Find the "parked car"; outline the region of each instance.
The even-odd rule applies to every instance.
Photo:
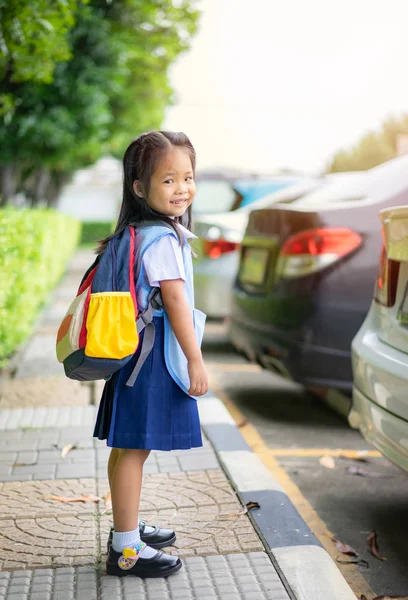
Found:
[[[300,179],[294,184],[259,198],[249,204],[245,204],[236,210],[218,213],[200,215],[195,222],[195,232],[200,238],[197,250],[198,258],[195,262],[195,296],[196,306],[211,318],[225,318],[231,314],[231,301],[232,287],[238,270],[240,246],[248,220],[248,216],[251,210],[258,209],[281,203],[291,203],[318,189],[324,190],[335,181],[348,181],[355,180],[360,173],[342,173],[329,175],[320,178],[305,177]],[[266,190],[258,187],[251,198]],[[244,187],[238,186],[242,192]]]
[[[193,206],[193,215],[198,216],[204,213],[218,213],[237,209],[242,205],[250,204],[262,196],[292,184],[297,178],[293,176],[268,176],[260,174],[252,174],[237,170],[225,169],[221,171],[206,171],[198,173],[196,181],[197,190]]]
[[[195,299],[196,306],[211,318],[223,318],[230,315],[232,286],[236,275],[239,261],[239,249],[248,219],[248,215],[253,207],[262,206],[267,198],[270,205],[279,202],[290,202],[314,188],[318,185],[318,179],[305,179],[293,185],[268,194],[256,200],[251,204],[246,203],[243,207],[229,212],[206,214],[200,216],[195,222],[194,231],[200,239],[197,249],[198,258],[195,262],[194,269]]]
[[[359,428],[366,439],[374,445],[393,462],[408,472],[408,273],[408,205],[383,209],[380,214],[383,230],[383,244],[371,307],[363,324],[352,343],[352,359],[354,380],[353,391],[353,405],[349,415],[350,424]]]
[[[365,318],[372,296],[372,284],[381,247],[381,238],[377,215],[379,208],[408,203],[408,155],[388,162],[362,174],[351,181],[341,180],[302,198],[295,203],[251,212],[241,251],[239,269],[233,291],[232,316],[230,331],[232,342],[237,349],[269,369],[312,387],[323,388],[335,388],[351,392],[352,384],[351,355],[351,341]]]

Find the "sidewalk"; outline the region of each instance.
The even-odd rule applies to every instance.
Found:
[[[55,357],[56,330],[78,285],[80,278],[92,259],[90,252],[77,252],[67,274],[55,291],[49,307],[41,316],[33,336],[14,363],[13,377],[0,383],[0,600],[169,600],[175,598],[182,600],[282,600],[305,597],[286,590],[261,541],[219,462],[220,455],[228,470],[240,470],[230,455],[230,446],[216,454],[217,444],[213,437],[222,432],[209,414],[218,400],[212,397],[201,399],[200,404],[205,432],[211,439],[199,450],[171,452],[152,452],[146,464],[140,516],[149,523],[175,528],[178,537],[176,544],[165,551],[184,558],[184,569],[168,579],[145,580],[129,577],[120,579],[104,575],[105,548],[112,517],[103,498],[108,489],[106,466],[109,450],[104,443],[91,438],[101,386],[82,384],[66,379]],[[50,496],[77,496],[94,495],[103,499],[99,502],[62,502],[54,500]],[[236,490],[248,490],[237,473]],[[71,443],[74,448],[63,458],[60,451]]]

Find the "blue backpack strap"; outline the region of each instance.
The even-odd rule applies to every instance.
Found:
[[[145,311],[140,314],[136,322],[138,333],[145,330],[141,346],[140,354],[132,372],[125,386],[133,387],[137,377],[141,369],[153,347],[155,339],[155,327],[153,322],[153,318],[155,310],[162,308],[164,305],[161,297],[160,288],[153,288],[148,299],[148,305]]]
[[[130,376],[126,383],[127,386],[132,388],[141,369],[153,347],[155,339],[155,327],[153,321],[153,317],[156,310],[163,308],[164,305],[161,297],[160,288],[157,287],[152,289],[148,297],[148,302],[147,307],[144,312],[139,315],[136,324],[139,335],[144,329],[144,334],[138,359]],[[142,253],[137,251],[135,263],[135,274],[136,278],[140,272],[142,264]],[[170,230],[166,233],[176,235],[172,227],[163,221],[160,225]],[[158,226],[158,222],[145,222],[140,227]],[[144,249],[147,250],[148,246]]]

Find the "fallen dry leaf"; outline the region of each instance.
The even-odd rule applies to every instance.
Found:
[[[244,510],[234,513],[226,514],[222,514],[217,518],[220,520],[224,520],[238,517],[247,514],[249,510],[253,509],[254,508],[260,508],[260,505],[256,502],[248,502]]]
[[[246,505],[247,510],[251,510],[251,509],[255,508],[259,509],[260,507],[259,503],[255,502],[248,502]]]
[[[51,496],[51,499],[57,501],[65,503],[68,502],[98,502],[102,500],[102,498],[96,496],[90,495],[84,495],[82,496],[73,497],[59,496]]]
[[[7,466],[17,467],[28,466],[33,466],[37,464],[38,463],[34,462],[32,463],[12,463]]]
[[[370,462],[368,458],[366,458],[363,456],[349,456],[341,454],[341,455],[338,456],[339,459],[346,460],[355,461],[359,462],[368,463]]]
[[[392,475],[373,471],[368,471],[358,466],[352,466],[347,469],[348,473],[359,476],[375,478],[388,478],[392,477]]]
[[[379,549],[378,545],[377,534],[376,532],[371,532],[367,538],[367,542],[370,548],[371,553],[377,558],[383,561],[387,560],[387,558],[379,556]]]
[[[107,511],[112,509],[111,493],[109,492],[107,492],[104,496],[105,506],[105,510]]]
[[[336,561],[336,562],[347,565],[348,564],[354,564],[365,567],[365,568],[369,568],[369,564],[365,559],[353,558],[348,560],[340,559],[337,556]]]
[[[358,552],[348,544],[345,544],[338,540],[334,537],[332,537],[332,540],[335,544],[338,550],[342,553],[350,556],[354,556],[356,557],[358,556]]]
[[[336,464],[334,458],[330,456],[324,456],[319,459],[319,463],[323,466],[330,469],[334,469],[336,466]]]
[[[76,444],[69,444],[65,446],[64,446],[61,452],[61,458],[65,458],[70,451],[76,448]]]

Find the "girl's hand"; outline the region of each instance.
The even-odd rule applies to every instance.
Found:
[[[200,359],[188,360],[188,372],[190,380],[190,387],[188,393],[193,396],[201,396],[207,393],[208,389],[208,377],[204,363],[201,357]]]

